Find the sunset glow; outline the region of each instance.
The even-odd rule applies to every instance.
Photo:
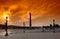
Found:
[[[8,20],[9,22],[9,15],[8,14],[4,14],[3,17],[6,21],[6,17],[8,17],[7,21]]]
[[[29,23],[29,14],[31,11],[32,17],[32,25],[48,25],[53,22],[52,21],[54,18],[57,22],[56,23],[60,24],[60,0],[5,0],[7,1],[3,0],[0,0],[0,15],[1,17],[0,18],[1,22],[0,23],[3,22],[4,24],[3,19],[7,19],[6,18],[6,16],[10,17],[8,18],[9,22],[9,25],[11,23],[17,25],[21,25],[23,21],[24,22],[25,22],[27,26]],[[28,13],[28,11],[29,11],[29,12]],[[2,17],[3,15],[3,18]]]

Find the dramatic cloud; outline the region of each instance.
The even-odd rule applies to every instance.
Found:
[[[26,24],[29,20],[29,13],[31,12],[32,15],[33,25],[36,25],[34,24],[39,25],[45,24],[45,22],[48,23],[49,23],[49,19],[51,21],[53,19],[57,19],[59,22],[60,16],[60,0],[0,0],[0,21],[1,19],[0,23],[4,23],[5,19],[4,21],[3,15],[6,14],[8,15],[10,20],[9,19],[9,24],[13,24],[20,25],[21,22],[26,22]],[[46,21],[47,21],[48,22],[46,22]],[[38,24],[36,24],[36,23],[37,23]]]

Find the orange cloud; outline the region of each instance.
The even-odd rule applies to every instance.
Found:
[[[28,20],[29,22],[29,14],[31,11],[32,15],[32,20],[36,20],[42,19],[42,21],[46,21],[49,20],[49,18],[53,19],[54,17],[54,19],[59,18],[60,20],[60,10],[59,12],[60,8],[60,0],[0,0],[0,17],[1,15],[0,19],[2,23],[3,21],[3,17],[2,19],[3,14],[6,14],[6,13],[3,13],[7,11],[8,12],[10,13],[7,13],[8,14],[10,19],[10,23],[14,24],[15,22],[15,24],[19,22],[19,23],[23,21],[27,22]],[[43,20],[44,18],[45,20]],[[38,19],[38,18],[39,18],[40,19]],[[46,20],[46,19],[47,19],[48,20]],[[38,21],[38,23],[39,23],[39,22]]]

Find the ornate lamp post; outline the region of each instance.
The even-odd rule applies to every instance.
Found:
[[[5,29],[6,33],[5,36],[8,36],[8,30],[7,32],[8,26],[7,28],[8,17],[6,17]]]
[[[53,32],[55,32],[55,28],[56,24],[55,26],[55,20],[53,20]]]

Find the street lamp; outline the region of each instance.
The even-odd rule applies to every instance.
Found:
[[[25,34],[25,22],[23,22],[23,27],[24,27],[23,31]]]
[[[6,17],[5,29],[6,33],[5,36],[8,36],[8,30],[7,32],[8,26],[7,28],[8,17]]]

